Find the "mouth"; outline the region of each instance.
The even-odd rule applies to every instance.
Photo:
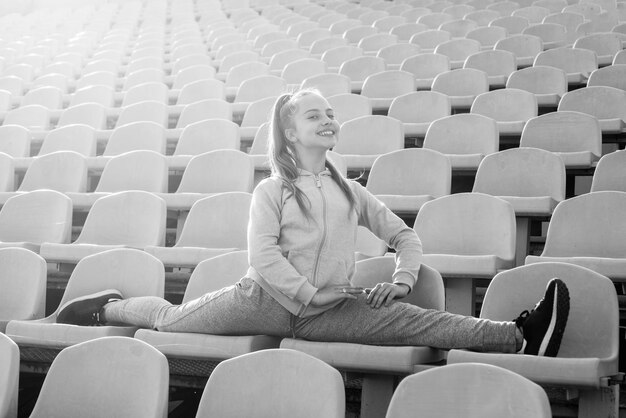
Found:
[[[335,135],[335,131],[334,130],[330,130],[326,129],[328,130],[324,130],[317,132],[317,135],[322,136],[331,136]]]

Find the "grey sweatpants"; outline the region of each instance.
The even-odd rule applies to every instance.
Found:
[[[428,310],[397,301],[386,307],[373,308],[368,305],[364,295],[354,299],[347,299],[335,307],[315,316],[304,318],[296,317],[284,308],[251,279],[244,278],[235,285],[205,295],[180,305],[173,305],[164,299],[156,297],[137,297],[111,302],[104,307],[104,317],[108,323],[122,323],[167,332],[184,332],[220,335],[252,335],[261,334],[282,337],[295,337],[314,341],[355,343],[377,345],[400,345],[429,346],[442,349],[463,348],[484,351],[515,352],[521,342],[516,339],[516,325],[512,322],[499,322],[454,314],[443,311]]]

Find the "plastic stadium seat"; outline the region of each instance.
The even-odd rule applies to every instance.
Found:
[[[626,64],[626,52],[624,52],[624,49],[616,54],[613,61],[613,65],[620,64]]]
[[[496,120],[498,131],[500,135],[512,135],[517,136],[521,135],[525,123],[530,119],[537,116],[538,111],[537,100],[534,94],[524,90],[517,89],[505,88],[483,93],[477,96],[474,101],[470,110],[471,113],[482,115]]]
[[[193,204],[185,220],[175,245],[171,247],[164,247],[162,243],[147,246],[146,251],[161,260],[166,266],[193,267],[203,260],[224,253],[247,248],[247,227],[251,197],[251,193],[241,192],[225,192],[200,199]]]
[[[187,56],[178,58],[173,62],[172,67],[172,74],[175,75],[179,73],[183,69],[198,65],[212,66],[212,61],[211,57],[205,54],[194,54]]]
[[[499,151],[499,137],[497,124],[494,119],[477,114],[456,114],[438,119],[432,122],[426,133],[423,145],[424,148],[435,150],[447,155],[450,159],[453,170],[476,170],[483,158],[487,155]]]
[[[557,107],[562,97],[568,90],[567,75],[564,70],[558,68],[547,66],[532,66],[514,71],[509,77],[507,81],[506,88],[525,90],[534,94],[539,108],[546,107],[552,109]]]
[[[228,96],[230,91],[234,91],[236,95],[237,88],[241,85],[242,82],[255,76],[268,75],[270,74],[269,66],[265,63],[257,61],[249,61],[251,62],[246,62],[236,65],[229,70],[226,76],[225,83],[225,87]]]
[[[532,4],[536,6],[544,7],[550,10],[550,12],[554,14],[560,12],[563,8],[568,6],[567,0],[535,0]]]
[[[530,25],[538,24],[543,22],[544,18],[551,13],[550,9],[541,6],[535,5],[530,6],[522,7],[512,12],[511,16],[518,16],[526,18],[529,22]]]
[[[165,201],[169,210],[189,210],[197,200],[218,193],[238,191],[252,193],[254,178],[254,164],[253,159],[250,155],[236,149],[217,149],[217,150],[196,154],[189,161],[184,171],[179,185],[175,193],[164,193],[160,195]]]
[[[410,37],[409,42],[410,43],[418,45],[424,53],[430,52],[434,52],[435,48],[440,44],[448,41],[452,39],[451,33],[447,31],[435,29],[428,29],[430,30],[421,31],[416,33]]]
[[[527,34],[537,36],[542,39],[544,50],[547,50],[566,46],[568,39],[567,31],[565,26],[555,23],[536,23],[530,25],[522,31],[522,34]]]
[[[114,193],[98,199],[90,209],[80,233],[76,240],[69,244],[58,244],[46,241],[42,246],[40,253],[47,261],[61,263],[76,263],[86,256],[114,248],[144,248],[151,245],[164,245],[165,235],[166,206],[164,200],[152,193],[136,190],[130,190],[122,192]]]
[[[340,124],[359,117],[372,115],[372,107],[370,99],[359,94],[348,93],[346,94],[340,94],[328,97],[329,104],[330,104],[334,111],[335,118]]]
[[[3,125],[18,125],[34,131],[44,131],[49,129],[50,125],[50,110],[42,105],[37,105],[29,105],[18,107],[7,112],[4,118]]]
[[[42,257],[32,251],[22,248],[1,248],[0,253],[0,264],[2,268],[0,279],[3,289],[0,306],[0,335],[5,332],[7,323],[12,319],[27,320],[43,318],[45,309],[47,272],[46,263]],[[6,404],[0,400],[0,414]],[[0,388],[4,387],[0,383]],[[0,399],[4,398],[0,394]]]
[[[343,62],[339,68],[338,73],[350,77],[352,84],[352,92],[360,92],[363,83],[366,78],[371,75],[386,70],[386,64],[383,58],[371,56],[362,56],[358,57],[352,58]]]
[[[103,105],[96,103],[85,103],[71,106],[62,111],[56,126],[59,127],[74,124],[84,124],[100,130],[105,129],[107,121],[107,115],[105,107]]]
[[[47,242],[60,244],[69,242],[72,222],[72,209],[71,200],[62,193],[51,190],[37,190],[9,197],[0,210],[0,247],[23,247],[39,253],[41,243]]]
[[[388,116],[398,119],[403,123],[405,137],[424,137],[430,125],[434,120],[451,115],[451,106],[449,97],[447,95],[433,91],[416,91],[397,96],[391,103],[388,110]]]
[[[567,73],[568,81],[569,85],[585,85],[590,74],[598,68],[596,53],[590,50],[565,47],[560,47],[541,52],[535,57],[534,66],[541,66],[539,65],[551,66],[562,69]]]
[[[422,16],[417,19],[417,23],[420,23],[426,25],[432,29],[438,29],[443,23],[454,20],[456,18],[452,15],[440,11],[439,12],[435,12]]]
[[[317,357],[338,369],[363,373],[363,385],[361,399],[361,416],[383,416],[392,395],[396,377],[414,373],[426,364],[439,362],[444,355],[441,351],[430,347],[420,346],[381,346],[334,342],[318,342],[287,338],[281,341],[281,348],[295,349]],[[440,274],[428,265],[423,264],[420,269],[418,279],[413,290],[403,301],[427,309],[443,310],[445,301],[443,281]],[[395,261],[393,257],[383,256],[358,261],[356,273],[352,281],[354,286],[372,287],[379,282],[390,281],[395,267]]]
[[[623,49],[622,44],[622,39],[617,33],[604,32],[606,33],[595,33],[579,37],[574,43],[574,48],[579,48],[591,50],[596,53],[598,66],[605,66],[611,64],[615,55],[618,52]]]
[[[421,53],[421,49],[419,45],[406,42],[402,43],[398,43],[380,48],[376,54],[376,56],[385,60],[386,68],[390,70],[398,70],[403,61],[408,58],[417,55]]]
[[[169,101],[169,88],[162,82],[151,81],[151,82],[140,83],[128,88],[124,94],[121,106],[126,106],[145,101],[156,101],[167,105]]]
[[[473,39],[463,38],[456,38],[441,43],[434,49],[434,53],[448,56],[450,60],[451,69],[462,68],[465,61],[469,56],[475,53],[480,52],[481,48],[481,43]]]
[[[312,88],[319,90],[322,95],[327,98],[334,95],[343,94],[351,94],[351,81],[349,77],[344,75],[332,73],[326,73],[309,77],[304,80],[303,81],[300,87],[303,89]]]
[[[499,41],[507,37],[508,34],[505,28],[496,26],[481,26],[472,30],[467,33],[466,38],[476,40],[480,42],[482,50],[492,50],[495,44]]]
[[[276,102],[277,96],[270,96],[272,97],[267,97],[251,102],[247,107],[240,123],[239,132],[243,141],[248,141],[253,138],[259,126],[269,120],[273,109]]]
[[[543,51],[543,41],[538,36],[527,34],[514,34],[500,40],[494,45],[494,50],[502,50],[511,52],[515,55],[518,68],[533,66],[533,63],[537,55]]]
[[[428,26],[421,24],[416,23],[416,21],[411,22],[407,20],[407,23],[401,24],[395,26],[388,32],[397,36],[400,42],[408,42],[412,36],[420,32],[426,31],[430,29]]]
[[[358,45],[362,39],[375,34],[379,33],[377,29],[370,25],[368,25],[361,23],[347,29],[343,32],[342,37],[347,41],[349,45]]]
[[[342,376],[338,371],[323,362],[308,355],[291,350],[273,349],[246,354],[220,363],[211,375],[202,395],[196,417],[220,416],[227,418],[258,414],[264,416],[273,416],[279,418],[291,416],[295,410],[301,417],[313,417],[322,415],[331,418],[337,418],[345,416],[345,396]],[[238,402],[230,387],[238,387],[250,402]],[[325,400],[321,405],[319,399]]]
[[[626,91],[626,65],[611,65],[594,70],[589,77],[587,83],[587,87],[596,86],[604,86],[617,88]]]
[[[87,193],[75,190],[66,193],[72,200],[74,210],[88,210],[97,199],[109,194],[129,190],[140,190],[153,193],[163,193],[167,191],[168,185],[168,166],[166,158],[163,154],[150,150],[133,150],[115,156],[109,159],[103,169],[96,187],[93,193]]]
[[[360,57],[364,55],[363,49],[355,45],[344,45],[340,46],[333,47],[325,51],[321,54],[320,59],[326,63],[329,69],[333,70],[336,68],[338,69],[344,62],[350,59]]]
[[[280,76],[284,79],[287,85],[300,85],[303,80],[311,76],[325,73],[327,70],[327,64],[321,60],[313,58],[304,58],[287,64],[283,69]]]
[[[478,52],[468,56],[462,68],[472,68],[480,70],[487,73],[490,86],[491,89],[500,88],[504,87],[510,74],[517,70],[517,64],[516,57],[512,52],[495,49]]]
[[[79,90],[83,88],[99,85],[97,86],[105,86],[110,88],[114,88],[116,86],[118,78],[117,74],[109,71],[96,71],[87,73],[77,80],[75,84],[75,89]]]
[[[550,262],[522,266],[500,273],[492,280],[484,299],[480,316],[494,320],[512,320],[523,310],[533,306],[543,295],[547,282],[556,276],[562,279],[568,287],[570,296],[570,311],[567,325],[557,358],[517,354],[481,353],[459,350],[451,350],[448,355],[448,364],[463,363],[487,363],[513,371],[541,385],[576,388],[578,396],[578,417],[616,414],[617,408],[614,386],[609,379],[618,374],[619,318],[618,303],[614,284],[605,277],[588,269],[568,263],[554,263]]]
[[[176,124],[176,128],[184,128],[191,124],[209,119],[218,119],[231,121],[233,116],[232,105],[226,101],[221,99],[206,99],[185,105],[182,110]]]
[[[416,83],[413,74],[409,72],[398,70],[386,70],[381,72],[370,75],[364,80],[361,91],[361,95],[369,98],[374,111],[380,110],[387,111],[392,101],[398,96],[416,91]]]
[[[20,358],[19,346],[8,337],[0,332],[0,362],[3,372],[0,376],[0,416],[9,418],[17,416],[18,408],[18,402]]]
[[[280,74],[286,65],[297,60],[307,58],[313,58],[310,52],[304,49],[298,48],[294,48],[278,52],[272,55],[269,60],[269,70],[270,74],[280,75]]]
[[[206,364],[211,370],[216,362],[251,352],[264,349],[277,348],[280,342],[280,338],[262,335],[238,336],[224,336],[207,334],[160,332],[155,330],[139,329],[135,334],[135,338],[146,342],[154,346],[168,357],[172,368],[172,373],[183,375],[187,373],[201,375],[206,372]],[[249,266],[248,259],[248,254],[246,250],[230,252],[200,261],[191,274],[182,299],[183,304],[210,292],[217,291],[225,287],[234,285],[245,275]],[[199,362],[192,372],[183,366],[188,359],[193,359]],[[178,364],[178,359],[182,360],[182,365]]]
[[[268,58],[279,52],[291,49],[298,48],[298,44],[296,40],[291,38],[287,39],[279,39],[269,42],[262,47],[260,51],[260,56]]]
[[[24,85],[24,81],[20,78],[15,76],[0,76],[0,89],[3,90],[9,91],[12,95],[17,96],[22,96],[25,89]]]
[[[188,83],[200,80],[207,79],[211,79],[215,78],[216,74],[216,68],[210,65],[203,65],[199,64],[185,68],[181,70],[175,74],[174,79],[172,86],[173,89],[179,89]]]
[[[489,91],[489,82],[487,73],[480,70],[469,68],[459,68],[438,74],[433,81],[431,90],[445,94],[449,96],[453,110],[460,109],[469,109],[477,95]]]
[[[390,32],[394,28],[403,24],[407,24],[407,19],[403,16],[391,14],[380,18],[374,21],[372,25],[378,29],[382,32]]]
[[[619,134],[623,132],[626,126],[626,91],[612,87],[604,86],[592,86],[570,91],[564,95],[559,103],[558,111],[573,111],[585,113],[593,116],[599,120],[600,126],[603,134],[614,133]]]
[[[169,114],[167,104],[157,101],[142,101],[121,108],[114,127],[119,127],[131,123],[142,121],[154,122],[164,127],[167,127],[169,122]]]
[[[283,93],[287,90],[287,83],[285,79],[281,77],[270,75],[265,75],[251,78],[242,82],[234,98],[235,106],[239,103],[248,103],[269,97],[276,97]]]
[[[543,251],[539,256],[529,255],[526,259],[526,264],[539,263],[549,261],[566,262],[589,268],[612,279],[623,280],[626,276],[624,268],[626,261],[623,254],[626,243],[623,233],[626,227],[623,215],[626,199],[626,192],[616,191],[598,191],[567,199],[557,206],[550,221]]]
[[[416,214],[425,202],[451,193],[451,167],[449,159],[444,155],[436,151],[422,148],[410,148],[391,152],[380,156],[375,160],[369,173],[366,188],[395,213],[407,213]]]
[[[300,33],[296,38],[297,43],[300,48],[306,49],[310,48],[313,43],[318,40],[328,38],[334,36],[330,30],[326,28],[321,28],[317,27],[319,28],[310,29]]]
[[[368,54],[373,55],[377,54],[380,49],[389,46],[394,45],[398,43],[398,36],[388,33],[377,33],[362,38],[358,43],[357,46],[363,49],[364,54]]]
[[[57,110],[63,108],[63,92],[60,88],[51,86],[41,86],[43,87],[34,88],[28,91],[23,97],[21,102],[21,106],[36,104],[37,105],[41,105],[52,110]]]
[[[189,104],[198,101],[208,99],[220,99],[224,100],[226,97],[225,86],[222,81],[214,79],[207,79],[205,80],[200,80],[184,85],[181,89],[178,96],[177,104]]]
[[[26,171],[17,192],[28,192],[40,189],[46,189],[53,190],[64,193],[69,192],[85,192],[87,187],[87,162],[85,156],[73,151],[57,151],[39,156],[33,159]],[[3,193],[0,198],[3,202],[5,199],[5,194]]]
[[[623,150],[609,153],[602,156],[598,162],[593,175],[593,180],[591,186],[591,192],[612,190],[617,191],[622,191],[626,192],[626,152]]]
[[[183,170],[192,156],[219,149],[228,149],[239,150],[241,141],[240,134],[240,127],[232,121],[223,119],[208,119],[195,122],[190,124],[183,129],[174,151],[174,155],[167,157],[171,169]]]
[[[343,122],[341,126],[342,136],[342,140],[332,149],[337,153],[342,154],[345,158],[348,170],[369,170],[375,159],[380,155],[392,151],[404,148],[404,135],[402,123],[398,120],[387,116],[377,115],[370,115],[368,116],[363,116]]]
[[[0,193],[7,192],[13,192],[15,189],[15,165],[13,157],[5,153],[0,152]]]
[[[494,418],[503,416],[522,418],[531,416],[539,418],[551,418],[552,414],[548,397],[544,389],[523,376],[500,367],[484,364],[454,364],[428,370],[409,376],[400,383],[393,395],[386,418],[408,418],[414,416],[429,418],[444,416],[469,418],[488,417]]]
[[[545,114],[529,120],[525,127],[520,140],[520,147],[531,147],[544,149],[556,153],[562,158],[566,168],[590,168],[602,155],[601,147],[602,135],[599,122],[595,117],[583,113],[571,111],[559,111]]]
[[[438,30],[442,30],[450,32],[452,38],[465,38],[467,34],[474,29],[478,28],[478,24],[474,21],[460,17],[453,20],[442,23],[438,28]],[[456,5],[451,7],[462,6],[460,5]]]
[[[101,417],[113,415],[123,417],[141,415],[147,417],[166,417],[168,409],[169,371],[167,360],[160,352],[144,342],[124,337],[105,337],[81,343],[61,351],[52,363],[47,373],[33,410],[31,417],[63,416],[70,417],[86,416]],[[101,361],[93,361],[95,355]]]
[[[519,3],[517,2],[506,0],[498,1],[490,4],[485,8],[488,10],[494,10],[499,12],[503,16],[510,16],[513,12],[521,7]]]
[[[479,8],[471,12],[470,12],[463,16],[464,19],[472,20],[476,22],[479,27],[488,27],[490,22],[496,19],[501,17],[500,13],[494,10],[490,10]]]
[[[97,103],[105,107],[112,107],[114,103],[114,90],[112,87],[101,85],[92,85],[78,89],[71,95],[70,99],[69,106],[74,106],[86,103]]]
[[[423,53],[405,59],[400,66],[400,70],[409,72],[413,74],[416,80],[416,88],[419,90],[430,90],[434,79],[439,74],[450,70],[450,58],[444,55],[431,53]]]
[[[3,139],[0,143],[0,152],[8,155],[12,157],[29,157],[31,152],[31,142],[32,134],[28,129],[22,126],[4,123],[0,128],[0,134]]]

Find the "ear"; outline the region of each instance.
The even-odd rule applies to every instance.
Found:
[[[295,131],[296,130],[292,128],[289,128],[285,129],[285,136],[289,142],[295,142],[297,141],[297,137]]]

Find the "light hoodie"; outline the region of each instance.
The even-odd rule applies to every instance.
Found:
[[[294,196],[284,187],[281,178],[273,176],[260,182],[253,192],[248,230],[248,246],[250,267],[247,274],[284,307],[293,314],[300,317],[307,317],[318,314],[333,307],[342,301],[323,306],[309,305],[317,290],[330,286],[349,286],[355,271],[355,248],[358,225],[364,225],[396,251],[396,269],[393,275],[394,282],[408,285],[411,289],[416,281],[422,257],[422,246],[417,234],[381,202],[356,181],[347,180],[356,198],[356,211],[350,211],[350,204],[339,185],[332,179],[330,171],[326,170],[317,175],[300,169],[300,176],[296,184],[310,201],[310,218],[306,216],[300,209]]]

